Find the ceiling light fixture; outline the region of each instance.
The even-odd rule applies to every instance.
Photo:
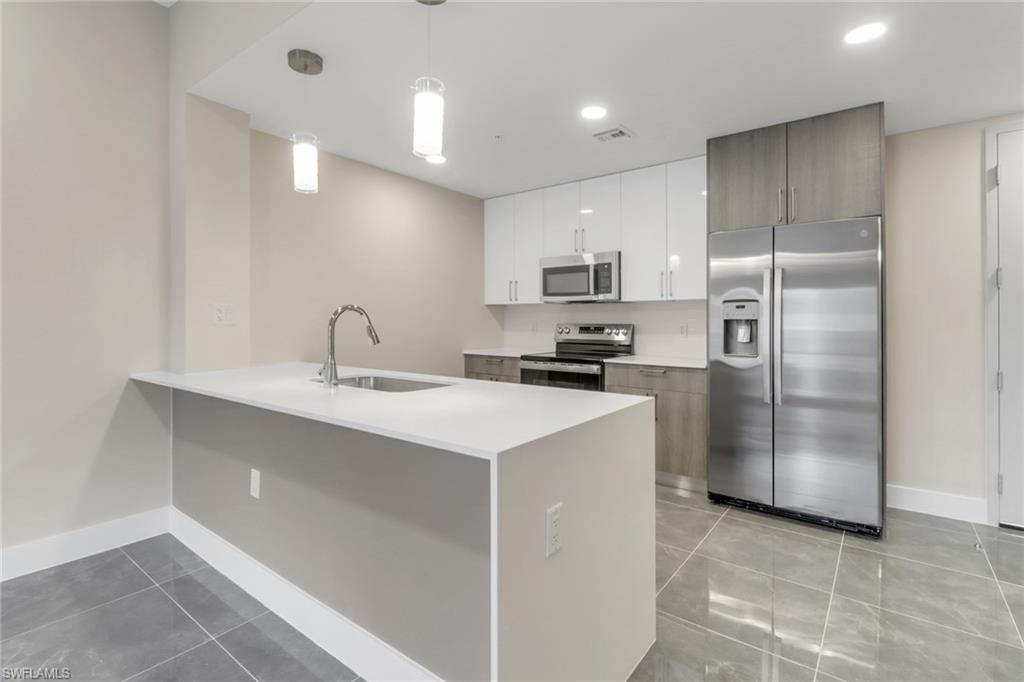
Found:
[[[850,44],[859,44],[872,41],[882,36],[886,31],[886,26],[884,23],[876,22],[859,26],[850,31],[845,34],[844,39],[845,43]]]
[[[580,213],[586,215],[592,214],[593,213],[593,209],[587,208],[582,208],[584,209],[580,209]]]
[[[435,164],[444,162],[443,151],[444,97],[445,89],[444,84],[438,79],[431,76],[431,32],[430,7],[442,4],[445,0],[416,0],[427,7],[427,75],[416,79],[413,87],[414,92],[413,154]]]
[[[605,107],[597,105],[590,105],[583,108],[580,112],[581,117],[590,120],[598,120],[604,118],[608,112]]]
[[[313,133],[295,133],[291,138],[293,145],[293,186],[295,191],[304,194],[314,194],[318,192],[318,139]],[[308,50],[300,49],[289,50],[287,57],[290,68],[304,76],[312,76],[319,75],[323,69],[323,60],[321,56]]]

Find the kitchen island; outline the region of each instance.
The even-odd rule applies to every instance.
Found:
[[[367,679],[626,679],[654,640],[654,404],[650,398],[341,367],[340,377],[372,375],[441,384],[424,390],[392,392],[342,386],[329,389],[311,380],[319,366],[312,363],[286,363],[262,367],[188,374],[156,372],[133,375],[135,380],[169,387],[173,394],[172,456],[174,513],[183,518],[183,542],[208,535],[224,542],[332,616],[315,619],[276,603],[271,607]],[[247,588],[230,561],[222,569]],[[260,471],[254,490],[251,469]]]

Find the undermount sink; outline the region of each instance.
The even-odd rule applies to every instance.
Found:
[[[392,377],[370,375],[347,377],[336,379],[335,386],[345,386],[387,392],[407,392],[442,387],[451,384],[411,380]]]

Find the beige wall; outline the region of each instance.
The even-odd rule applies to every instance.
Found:
[[[984,128],[1009,119],[1004,116],[886,137],[887,153],[886,219],[887,423],[888,483],[977,497],[985,496],[983,434],[983,278],[982,273]]]
[[[329,153],[320,153],[318,195],[299,195],[292,188],[291,145],[284,139],[252,131],[252,258],[252,363],[257,364],[287,360],[323,361],[326,323],[332,309],[347,302],[365,306],[381,336],[382,344],[369,349],[361,321],[349,314],[338,321],[338,364],[429,372],[461,376],[463,348],[501,345],[500,311],[483,305],[483,201]]]
[[[9,546],[168,504],[168,408],[166,391],[138,386],[127,380],[130,372],[163,366],[166,351],[167,157],[167,10],[155,3],[6,3],[2,3],[3,197],[3,438],[2,442],[3,544]]]

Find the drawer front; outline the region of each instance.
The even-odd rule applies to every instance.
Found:
[[[514,377],[472,372],[466,372],[466,378],[473,379],[509,383],[519,383],[518,377]]]
[[[667,390],[701,394],[707,394],[707,381],[706,370],[668,367],[648,366],[606,365],[606,385],[621,386],[659,390]]]
[[[512,377],[518,381],[519,373],[519,357],[512,357],[469,355],[465,355],[465,370],[467,374],[472,373]]]

